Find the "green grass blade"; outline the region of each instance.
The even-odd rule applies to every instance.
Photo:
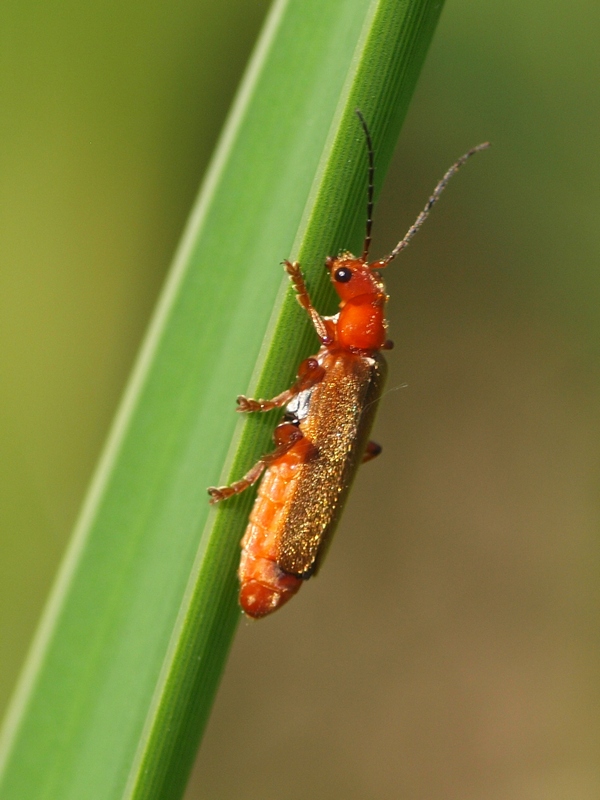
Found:
[[[284,257],[298,258],[305,268],[315,302],[323,311],[334,310],[323,263],[325,256],[342,248],[360,249],[364,224],[366,160],[363,136],[353,111],[359,106],[372,127],[380,184],[442,6],[439,0],[277,0],[266,23],[172,269],[45,614],[4,729],[1,757],[1,800],[109,798],[175,798],[181,795],[237,623],[235,568],[252,493],[209,511],[205,486],[240,475],[268,446],[273,416],[241,419],[234,414],[234,396],[249,389],[268,396],[289,383],[299,359],[315,347],[314,335],[290,293],[278,263]]]

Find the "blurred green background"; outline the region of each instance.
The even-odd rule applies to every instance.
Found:
[[[599,6],[592,2],[524,0],[491,5],[448,0],[376,212],[374,255],[386,253],[405,232],[445,168],[467,148],[487,138],[495,144],[457,177],[424,230],[386,276],[391,296],[391,375],[375,433],[385,453],[362,471],[324,570],[287,608],[265,622],[241,625],[187,796],[193,798],[396,800],[596,800],[600,795],[599,502],[600,301]],[[265,1],[94,4],[13,2],[0,7],[0,304],[0,532],[0,707],[5,707],[176,243],[267,6]]]

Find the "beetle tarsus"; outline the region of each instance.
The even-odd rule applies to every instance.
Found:
[[[237,396],[237,411],[243,413],[249,413],[259,411],[263,412],[272,410],[272,409],[281,407],[288,402],[287,396],[289,392],[281,393],[287,397],[278,396],[272,400],[256,399],[249,398],[244,395]]]
[[[209,487],[207,491],[211,497],[209,502],[213,505],[234,495],[240,493],[255,483],[261,476],[267,464],[266,457],[256,463],[243,478],[227,486],[217,487]]]

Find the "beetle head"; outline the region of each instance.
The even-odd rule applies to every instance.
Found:
[[[379,275],[373,268],[379,266],[379,262],[370,265],[361,258],[357,258],[348,252],[343,252],[337,257],[328,257],[325,262],[330,273],[330,277],[336,291],[343,303],[359,296],[372,295],[380,295],[386,291]]]

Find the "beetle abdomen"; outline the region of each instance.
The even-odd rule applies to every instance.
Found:
[[[264,476],[250,516],[249,523],[241,543],[242,552],[239,570],[240,588],[240,604],[246,614],[256,619],[274,611],[289,600],[299,589],[302,584],[302,579],[284,572],[277,563],[277,555],[286,503],[292,491],[298,464],[303,457],[300,441],[284,456],[269,467]]]

